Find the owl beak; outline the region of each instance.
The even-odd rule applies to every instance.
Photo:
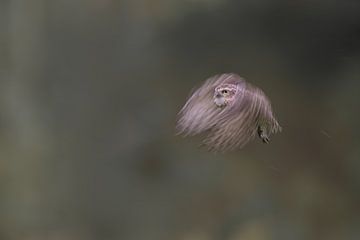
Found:
[[[223,99],[221,95],[217,96],[216,96],[214,100],[214,103],[219,107],[221,107],[225,105],[225,100]]]

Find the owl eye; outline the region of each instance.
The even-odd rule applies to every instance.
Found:
[[[223,94],[227,94],[228,92],[228,90],[222,90],[221,93]]]

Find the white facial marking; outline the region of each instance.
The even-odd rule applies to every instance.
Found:
[[[232,86],[220,86],[222,87],[217,87],[215,90],[213,100],[214,98],[214,103],[219,107],[223,107],[227,105],[228,103],[232,101],[236,92],[236,88],[235,88]]]

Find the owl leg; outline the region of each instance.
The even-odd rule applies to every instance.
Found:
[[[270,140],[265,127],[263,126],[259,126],[258,129],[258,134],[261,139],[262,139],[263,143],[269,143]]]

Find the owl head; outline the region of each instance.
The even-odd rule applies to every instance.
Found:
[[[233,84],[221,84],[221,85],[215,88],[213,99],[215,104],[219,107],[225,107],[225,106],[230,104],[234,101],[236,92],[237,92],[237,85]]]

